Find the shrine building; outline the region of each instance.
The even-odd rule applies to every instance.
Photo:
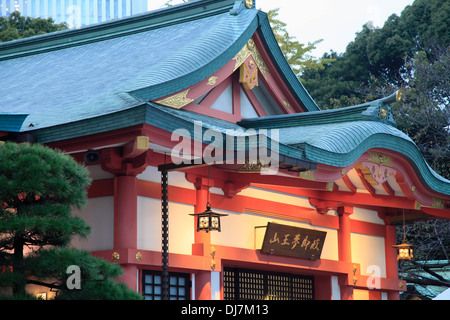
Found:
[[[39,143],[64,151],[86,166],[92,178],[86,208],[74,211],[92,227],[90,238],[73,240],[74,246],[122,266],[124,270],[122,281],[148,299],[234,300],[243,299],[337,300],[360,299],[397,299],[407,284],[398,277],[396,225],[422,219],[450,219],[450,183],[431,169],[412,140],[397,128],[391,107],[392,103],[401,100],[401,91],[376,101],[334,110],[321,110],[299,81],[282,54],[265,13],[256,9],[252,0],[200,0],[77,29],[62,31],[0,44],[0,139]]]

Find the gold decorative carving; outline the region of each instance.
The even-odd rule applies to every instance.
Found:
[[[269,167],[269,165],[267,164],[263,164],[260,162],[259,161],[255,163],[254,162],[250,163],[247,161],[246,160],[245,164],[240,167],[237,171],[250,172],[258,172],[263,168]]]
[[[376,164],[385,166],[390,167],[392,167],[392,157],[380,153],[368,151],[369,155],[369,159],[366,161],[371,162],[376,163]]]
[[[327,191],[333,191],[334,189],[334,182],[328,182],[326,186]]]
[[[252,9],[253,4],[253,0],[245,0],[245,6],[250,9],[251,7]]]
[[[383,120],[384,119],[387,117],[388,113],[387,109],[383,107],[382,107],[380,111],[380,116]]]
[[[177,109],[179,109],[185,106],[194,101],[193,99],[187,98],[187,95],[189,91],[189,89],[182,92],[176,94],[164,99],[157,101],[159,104]]]
[[[240,68],[240,75],[239,82],[242,83],[247,90],[251,90],[256,86],[258,86],[258,70],[255,66],[253,60],[250,60],[248,63],[246,62],[243,63]]]
[[[291,109],[291,106],[289,102],[285,99],[283,99],[283,103],[284,105],[287,109]]]
[[[136,261],[140,262],[142,258],[142,254],[139,252],[137,252],[135,257],[136,259]]]
[[[113,262],[117,262],[120,258],[120,256],[118,252],[113,252],[112,254],[112,258],[111,258]]]
[[[444,209],[444,199],[441,199],[433,197],[433,202],[432,207],[435,208],[440,209]]]
[[[392,157],[379,153],[369,151],[369,159],[358,164],[355,167],[361,170],[361,172],[366,180],[372,185],[378,185],[383,183],[387,181],[388,177],[396,174],[396,170],[392,168]]]
[[[267,67],[254,42],[252,38],[247,43],[241,50],[241,51],[232,59],[236,61],[235,66],[233,71],[237,70],[244,62],[247,58],[251,55],[258,68],[265,79],[267,80],[266,76],[266,72],[268,71]]]
[[[214,76],[211,76],[208,80],[207,85],[211,85],[211,86],[215,85],[218,77]]]
[[[317,170],[306,170],[308,171],[303,171],[299,173],[299,177],[306,180],[316,181],[314,174]]]

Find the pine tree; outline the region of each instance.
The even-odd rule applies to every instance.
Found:
[[[48,287],[57,292],[56,299],[125,299],[140,298],[138,294],[128,289],[124,284],[115,282],[113,278],[119,276],[123,270],[119,266],[92,256],[86,251],[78,250],[70,247],[71,239],[76,236],[87,237],[91,229],[82,219],[71,214],[72,208],[81,208],[87,201],[87,188],[90,183],[88,171],[69,156],[38,144],[17,144],[8,142],[0,146],[0,288],[9,288],[13,299],[27,297],[26,284],[36,284]],[[79,270],[79,283],[71,284],[71,266]]]

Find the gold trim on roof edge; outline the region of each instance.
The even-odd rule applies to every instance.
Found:
[[[155,101],[159,104],[177,109],[179,109],[185,106],[194,101],[193,99],[187,98],[187,95],[189,91],[189,90],[190,89],[186,90],[166,98],[158,101]]]

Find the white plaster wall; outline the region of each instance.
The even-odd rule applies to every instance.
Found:
[[[73,211],[73,215],[80,217],[91,227],[91,235],[86,239],[76,238],[72,241],[72,245],[80,249],[84,249],[90,251],[108,250],[113,249],[113,236],[114,232],[113,228],[114,224],[114,197],[109,197],[89,198],[87,205],[81,210],[76,209]]]
[[[193,184],[186,180],[185,173],[181,172],[173,171],[169,171],[168,176],[169,186],[175,186],[184,188],[194,190],[195,188]],[[145,171],[136,177],[140,180],[150,181],[152,182],[161,183],[161,172],[159,172],[157,167],[152,166],[148,166]]]
[[[161,251],[161,200],[142,197],[138,197],[137,234],[137,245],[139,249],[157,251]],[[192,250],[192,243],[194,243],[194,217],[188,214],[194,213],[194,207],[191,205],[187,205],[173,202],[169,202],[169,253],[191,254]]]
[[[309,204],[309,198],[305,197],[298,196],[276,191],[269,190],[261,188],[255,187],[250,186],[239,193],[239,195],[251,197],[261,199],[278,202],[280,203],[300,206],[308,208],[316,208]]]
[[[231,114],[233,113],[232,92],[232,85],[230,84],[211,106],[211,109],[213,109],[217,110]]]
[[[338,260],[337,230],[312,226],[306,223],[283,219],[270,217],[249,212],[231,212],[215,208],[213,203],[213,211],[230,215],[221,219],[222,232],[211,232],[211,240],[213,244],[250,249],[260,249],[265,232],[265,228],[254,228],[258,226],[267,226],[268,221],[305,228],[320,230],[327,232],[326,240],[322,252],[322,259]],[[138,245],[139,249],[161,251],[161,200],[138,197]],[[194,241],[194,217],[188,215],[194,212],[194,206],[170,202],[169,213],[169,251],[175,253],[191,254],[191,246]],[[299,206],[307,208],[315,208],[309,204],[308,198],[265,189],[256,187],[250,187],[241,191],[238,195]],[[195,189],[194,185],[185,179],[185,174],[181,172],[169,172],[169,185],[186,188],[191,190]],[[149,166],[142,174],[138,175],[138,179],[160,183],[160,173],[157,168]],[[211,188],[210,193],[223,194],[222,189]]]
[[[381,237],[356,233],[351,233],[352,253],[352,261],[361,264],[361,275],[371,275],[376,271],[380,276],[385,277],[386,273],[385,246],[385,239]],[[385,225],[384,221],[379,217],[376,211],[355,207],[354,206],[353,214],[349,216],[353,220],[362,221],[381,225]]]
[[[265,232],[265,228],[254,228],[260,226],[267,226],[268,221],[302,228],[313,229],[327,232],[326,238],[321,257],[323,259],[338,260],[337,231],[333,229],[311,226],[310,224],[284,219],[276,218],[250,213],[240,213],[214,209],[215,212],[229,214],[229,216],[223,217],[221,221],[222,232],[213,232],[211,235],[211,241],[213,244],[250,249],[260,249]]]
[[[384,221],[378,216],[377,211],[354,207],[353,212],[354,213],[350,215],[350,219],[373,223],[378,224],[385,225]]]
[[[240,89],[240,93],[241,111],[241,116],[244,118],[254,118],[258,117],[258,115],[250,101],[245,93],[241,87]]]
[[[355,263],[360,263],[361,270],[360,271],[362,275],[370,275],[386,277],[386,273],[385,246],[385,241],[383,237],[374,236],[355,233],[351,233],[351,247],[352,261]],[[380,274],[375,275],[375,271]]]
[[[90,178],[94,180],[98,180],[114,178],[114,175],[110,173],[103,170],[102,171],[101,165],[89,165],[91,166],[86,166],[89,172]]]

